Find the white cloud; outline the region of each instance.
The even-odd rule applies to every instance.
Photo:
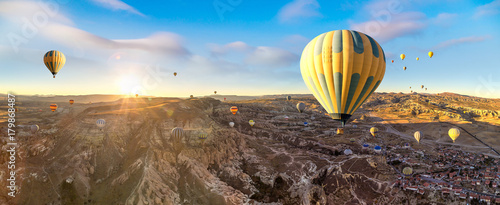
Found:
[[[216,57],[221,57],[231,53],[232,54],[238,53],[244,55],[243,60],[246,64],[250,65],[254,65],[276,67],[281,67],[288,66],[297,61],[299,58],[297,55],[290,52],[281,48],[260,46],[258,47],[251,46],[245,43],[240,41],[236,41],[225,45],[209,44],[209,48],[212,55]]]
[[[315,0],[293,0],[295,1],[289,3],[282,7],[278,13],[278,17],[279,21],[283,23],[286,22],[291,22],[299,18],[318,17],[322,16],[320,12],[318,10],[320,6],[318,2]]]
[[[252,47],[241,41],[237,41],[235,42],[229,43],[225,45],[209,44],[208,46],[212,55],[216,55],[217,56],[226,54],[233,51],[242,52],[246,52],[251,50],[253,48]]]
[[[299,60],[299,56],[296,55],[280,48],[266,47],[261,46],[256,48],[253,52],[249,54],[245,60],[245,63],[252,65],[265,65],[275,67],[283,67],[291,65]]]
[[[386,42],[396,38],[406,36],[418,34],[422,31],[427,27],[426,18],[425,14],[420,12],[404,12],[406,13],[393,14],[389,17],[384,19],[373,19],[365,22],[359,23],[355,23],[351,22],[350,28],[364,33],[369,35],[375,39],[379,42]]]
[[[94,2],[106,8],[114,10],[122,10],[142,16],[146,16],[140,12],[136,9],[120,0],[91,0]]]
[[[70,25],[75,24],[71,20],[62,14],[60,10],[60,4],[56,3],[55,1],[51,2],[37,1],[39,2],[31,1],[24,1],[21,0],[17,1],[4,1],[0,2],[0,16],[4,18],[13,23],[21,25],[25,23],[25,20],[33,24],[36,24],[34,18],[40,24],[53,23],[58,23]],[[34,25],[39,26],[41,25]]]
[[[442,27],[447,27],[451,26],[451,25],[453,21],[458,15],[459,14],[443,13],[439,13],[438,16],[433,19],[432,20],[433,23],[437,25],[444,26]]]
[[[433,47],[432,49],[440,49],[449,47],[461,44],[467,43],[480,42],[491,38],[491,36],[487,35],[483,36],[475,36],[465,37],[457,39],[453,39],[442,42]]]
[[[473,17],[475,18],[479,18],[483,16],[494,15],[499,14],[500,12],[500,0],[495,0],[487,4],[480,6],[476,8],[476,11]]]

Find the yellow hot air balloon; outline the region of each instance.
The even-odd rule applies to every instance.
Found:
[[[405,57],[405,54],[401,54],[400,57],[403,61]]]
[[[418,61],[419,59],[417,56],[416,60]]]
[[[433,55],[433,52],[431,50],[429,53],[428,51],[428,55],[431,59]]]
[[[378,128],[374,127],[373,127],[371,128],[370,129],[370,133],[373,134],[371,135],[375,137],[376,136],[378,132]]]
[[[374,39],[367,35],[360,32],[348,30],[337,30],[321,34],[308,43],[302,54],[300,64],[302,77],[308,88],[319,102],[332,118],[341,122],[343,127],[351,116],[368,98],[377,88],[380,84],[384,76],[386,65],[385,54],[381,47]]]
[[[256,123],[252,120],[249,120],[249,124],[252,126]]]
[[[416,131],[414,134],[414,138],[417,140],[418,144],[421,138],[422,134],[420,131],[419,131]]]
[[[455,141],[458,137],[460,135],[460,131],[456,128],[451,128],[448,133],[450,137],[453,141],[454,143]]]
[[[403,175],[407,176],[407,177],[412,175],[413,171],[414,170],[410,167],[405,167],[402,172],[403,174]]]
[[[49,51],[45,54],[43,59],[46,66],[53,75],[53,77],[54,79],[56,75],[59,71],[64,65],[66,61],[66,59],[63,53],[58,51],[52,50],[50,51]]]
[[[138,94],[135,94],[136,99],[138,96]]]

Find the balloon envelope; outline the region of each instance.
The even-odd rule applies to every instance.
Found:
[[[256,123],[252,120],[249,120],[249,124],[252,126]]]
[[[308,43],[304,49],[300,61],[301,73],[304,81],[308,88],[319,102],[332,118],[341,122],[343,126],[352,115],[380,85],[385,73],[386,62],[384,52],[380,45],[371,37],[360,32],[349,30],[337,30],[321,34]]]
[[[302,103],[298,103],[296,106],[299,112],[301,113],[305,110],[306,106],[305,104],[301,102]]]
[[[380,152],[381,151],[381,147],[377,145],[377,146],[374,147],[374,149],[376,152]]]
[[[32,125],[30,128],[32,133],[36,133],[39,129],[39,126],[37,125]]]
[[[49,51],[45,54],[43,59],[44,63],[51,73],[53,74],[53,78],[55,78],[56,75],[65,64],[66,60],[66,59],[63,53],[58,51],[52,50],[50,51]]]
[[[229,122],[230,127],[234,127],[235,122],[234,124],[234,122]]]
[[[403,61],[405,57],[405,54],[401,54],[400,57]]]
[[[181,141],[184,134],[184,130],[183,129],[179,127],[176,127],[171,130],[171,136],[174,141],[179,142]]]
[[[51,103],[50,108],[52,112],[56,111],[58,107],[57,104],[52,104]]]
[[[96,125],[100,128],[103,128],[105,126],[106,122],[104,119],[99,119],[96,121]]]
[[[407,176],[411,176],[413,172],[413,169],[409,167],[405,167],[402,172],[403,174],[403,175]]]
[[[291,100],[291,96],[287,96],[286,98],[287,100]]]
[[[345,155],[349,155],[353,154],[352,150],[348,149],[344,150],[344,152]]]
[[[429,53],[428,51],[428,55],[431,59],[433,55],[433,52],[431,50]]]
[[[460,134],[460,131],[456,128],[451,128],[448,133],[450,137],[453,141],[454,143],[455,141],[459,136]]]
[[[74,104],[74,100],[69,100],[70,105]]]
[[[414,134],[414,137],[417,141],[418,143],[420,141],[422,134],[420,131],[416,131]]]
[[[378,132],[378,128],[374,127],[373,127],[371,128],[370,129],[370,133],[373,134],[371,135],[375,137],[376,136]]]
[[[232,114],[236,114],[238,112],[238,108],[236,106],[232,106],[230,109],[232,113]]]
[[[368,148],[369,146],[369,144],[365,144],[367,143],[363,144],[363,148]]]

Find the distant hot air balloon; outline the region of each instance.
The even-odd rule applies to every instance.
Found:
[[[15,112],[18,112],[18,108],[15,108]]]
[[[177,76],[177,73],[175,72],[172,74],[175,76]]]
[[[238,110],[237,106],[232,106],[230,109],[232,113],[232,114],[236,114],[238,111]]]
[[[422,134],[420,131],[416,131],[414,134],[414,137],[417,141],[418,143],[420,141]]]
[[[234,127],[235,122],[234,124],[234,122],[229,122],[230,127]]]
[[[53,77],[54,79],[56,75],[63,66],[65,65],[66,59],[63,53],[58,51],[52,50],[50,51],[49,51],[45,54],[43,59],[44,63],[49,70],[53,75]]]
[[[409,88],[411,89],[411,85]]]
[[[207,134],[205,133],[200,133],[198,137],[198,140],[199,138],[202,142],[203,141],[207,139]]]
[[[410,146],[410,144],[409,143],[405,143],[404,146],[405,148],[409,148]]]
[[[291,96],[287,96],[286,98],[287,100],[291,100]]]
[[[451,128],[448,133],[450,137],[453,141],[454,143],[455,141],[459,136],[460,134],[460,131],[456,128]]]
[[[405,54],[401,54],[400,57],[403,61],[405,57]]]
[[[305,110],[306,106],[304,103],[301,102],[296,105],[296,106],[299,112],[301,113]]]
[[[138,94],[135,94],[136,98],[138,97]]]
[[[424,85],[421,85],[422,90],[424,87]]]
[[[411,176],[413,172],[413,169],[409,167],[405,167],[402,172],[404,176],[405,175],[407,177]]]
[[[288,116],[284,116],[284,119],[287,120],[290,118]]]
[[[433,55],[433,52],[431,50],[429,53],[428,51],[428,55],[431,59]]]
[[[226,98],[224,96],[224,101],[226,101]]]
[[[308,126],[308,122],[304,122],[304,126]]]
[[[394,60],[390,61],[393,63],[394,63]]]
[[[371,135],[375,137],[376,136],[378,132],[378,128],[374,127],[373,127],[371,128],[370,129],[370,133],[373,134]]]
[[[363,148],[368,148],[369,146],[369,144],[365,143],[361,146],[363,146]]]
[[[377,145],[377,146],[374,147],[374,151],[376,152],[380,152],[381,151],[381,147]]]
[[[191,95],[190,94],[190,98],[193,98],[195,96]]]
[[[171,139],[175,141],[176,142],[181,142],[184,134],[184,130],[183,129],[179,127],[176,127],[171,130]]]
[[[214,94],[217,94],[217,91],[214,91]]]
[[[37,125],[32,125],[30,128],[32,133],[34,133],[38,132],[39,128],[39,126]]]
[[[405,70],[408,68],[405,66],[404,69]]]
[[[427,91],[427,88],[424,89]]]
[[[347,149],[345,150],[344,151],[344,155],[349,155],[353,154],[352,150],[351,149]]]
[[[51,111],[54,112],[56,111],[58,107],[57,104],[51,104],[50,107]]]
[[[249,124],[252,126],[256,123],[252,120],[249,120]]]
[[[344,134],[344,129],[342,128],[337,128],[337,134],[340,135]]]
[[[99,119],[96,121],[96,124],[101,130],[104,126],[105,128],[106,121],[103,119]]]
[[[419,58],[419,57],[417,57],[416,59],[418,62]]]
[[[334,120],[341,121],[343,127],[352,115],[366,100],[376,89],[380,84],[383,78],[385,71],[386,63],[384,51],[378,43],[371,37],[360,32],[349,30],[337,30],[321,34],[308,43],[302,54],[300,63],[302,78],[309,89],[322,106]]]
[[[354,138],[350,138],[350,142],[353,143],[355,142],[355,139]]]
[[[69,100],[70,105],[74,104],[74,100],[70,99],[72,100]]]

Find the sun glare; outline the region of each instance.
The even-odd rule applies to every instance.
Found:
[[[137,92],[141,91],[138,89],[140,85],[138,78],[133,75],[128,75],[126,76],[122,76],[118,82],[119,85],[121,90],[122,94],[130,95],[141,94]]]

